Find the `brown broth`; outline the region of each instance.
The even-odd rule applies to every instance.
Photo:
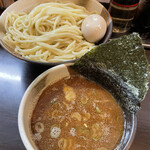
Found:
[[[68,79],[63,79],[52,85],[46,88],[39,98],[38,102],[33,113],[31,121],[31,127],[33,135],[33,138],[39,150],[101,150],[113,150],[116,146],[120,140],[122,136],[124,127],[123,126],[124,122],[123,113],[121,108],[111,94],[101,87],[95,83],[87,80],[75,72],[71,71],[71,77]]]

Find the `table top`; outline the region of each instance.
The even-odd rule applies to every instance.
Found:
[[[19,106],[22,97],[25,91],[31,82],[40,74],[49,68],[51,67],[46,66],[41,66],[33,64],[28,63],[18,59],[8,53],[1,47],[0,48],[0,150],[25,150],[25,148],[21,140],[18,129],[17,118]],[[131,146],[130,150],[150,150],[150,143],[149,145],[150,134],[150,90],[149,90],[145,99],[142,103],[141,107],[142,107],[138,114],[137,115],[138,120],[137,129],[136,135],[132,145]],[[146,55],[150,65],[150,51],[146,49]]]
[[[0,150],[25,150],[25,148],[21,140],[18,129],[18,121],[17,123],[18,115],[18,111],[21,100],[24,93],[27,88],[32,81],[40,74],[46,70],[51,67],[46,66],[31,64],[18,59],[8,53],[1,47],[0,48]],[[135,137],[133,142],[130,148],[130,150],[150,150],[150,146],[149,142],[150,136],[150,88],[144,100],[141,105],[141,110],[138,112],[137,117],[137,129]],[[150,65],[150,50],[146,50],[146,55],[149,63]],[[149,81],[150,83],[150,78]]]

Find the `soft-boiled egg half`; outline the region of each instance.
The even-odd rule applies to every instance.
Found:
[[[96,42],[100,40],[104,37],[105,34],[107,29],[107,25],[106,22],[103,17],[97,14],[94,14],[87,16],[82,23],[81,30],[82,33],[85,39],[90,42]]]

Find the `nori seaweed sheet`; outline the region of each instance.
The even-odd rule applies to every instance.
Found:
[[[116,99],[120,105],[132,113],[136,113],[140,108],[140,103],[144,98],[147,92],[148,88],[148,63],[146,58],[144,49],[143,49],[140,37],[137,33],[131,33],[133,34],[123,36],[117,39],[114,39],[105,44],[101,44],[97,46],[87,53],[74,63],[71,67],[82,75],[91,80],[96,82],[101,85],[111,93]]]

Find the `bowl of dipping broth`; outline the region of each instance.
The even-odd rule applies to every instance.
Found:
[[[113,96],[106,90],[99,85],[94,82],[88,80],[70,68],[70,64],[61,64],[50,69],[46,71],[37,77],[30,85],[27,89],[23,97],[19,108],[18,119],[19,132],[22,140],[26,149],[31,150],[38,150],[36,149],[45,150],[51,149],[70,150],[79,150],[83,149],[90,150],[128,150],[134,138],[136,130],[137,123],[137,119],[135,115],[130,113],[124,109],[120,107]]]
[[[62,0],[58,1],[52,0],[19,0],[14,3],[7,8],[1,15],[0,22],[0,42],[3,48],[8,52],[14,56],[20,59],[25,61],[34,63],[47,65],[51,65],[51,66],[75,61],[93,48],[97,44],[104,43],[108,41],[112,33],[112,21],[111,17],[109,13],[104,6],[95,0],[87,0],[89,1],[81,0]]]

